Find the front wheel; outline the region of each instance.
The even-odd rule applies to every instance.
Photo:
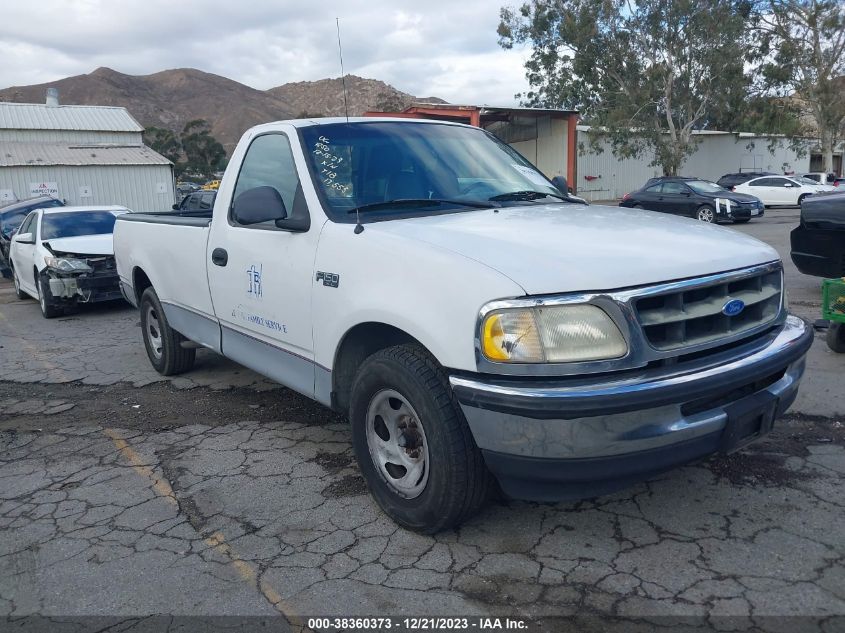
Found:
[[[380,350],[362,363],[353,384],[350,406],[353,446],[362,473],[375,500],[385,513],[401,526],[424,533],[432,534],[459,524],[478,510],[488,497],[492,479],[442,369],[430,355],[416,345],[402,345]]]
[[[196,349],[192,347],[186,348],[181,344],[188,340],[170,327],[165,314],[154,290],[150,287],[144,291],[139,306],[141,317],[142,334],[146,350],[151,363],[158,373],[167,376],[182,373],[191,369],[195,361]]]
[[[36,280],[36,286],[38,290],[38,297],[41,310],[43,317],[49,319],[57,317],[63,313],[62,307],[57,306],[50,291],[49,284],[47,280],[39,276]]]
[[[812,194],[801,194],[798,199],[797,204],[798,207],[801,207],[802,204],[805,199],[811,195]]]
[[[845,353],[845,324],[836,322],[838,323],[831,323],[827,332],[826,341],[829,348],[836,353]]]
[[[712,223],[715,222],[715,213],[712,207],[707,205],[703,205],[697,209],[695,217],[700,221],[708,223]]]

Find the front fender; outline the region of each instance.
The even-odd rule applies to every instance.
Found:
[[[331,371],[336,351],[345,334],[356,325],[370,322],[383,323],[399,329],[417,340],[445,367],[470,371],[476,370],[474,342],[476,324],[480,309],[489,300],[524,296],[524,290],[513,281],[486,265],[438,247],[376,230],[373,223],[356,236],[350,225],[328,223],[322,234],[316,261],[316,275],[328,273],[338,275],[337,287],[315,281],[313,298],[315,361]]]

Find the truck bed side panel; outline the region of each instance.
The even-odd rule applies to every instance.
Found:
[[[149,279],[165,309],[165,313],[174,328],[188,338],[215,349],[219,349],[219,326],[213,310],[206,274],[206,252],[209,230],[209,219],[146,215],[115,223],[114,242],[117,268],[122,282],[134,288],[134,272],[141,270]],[[145,217],[163,221],[145,221]]]

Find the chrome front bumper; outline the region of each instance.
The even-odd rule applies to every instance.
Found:
[[[475,439],[506,492],[524,498],[549,500],[574,496],[560,486],[561,494],[556,494],[554,483],[607,481],[649,473],[724,449],[723,438],[731,407],[752,397],[767,399],[777,418],[794,402],[805,365],[805,355],[813,341],[813,330],[798,317],[790,316],[779,330],[770,334],[754,351],[716,365],[693,361],[624,375],[574,379],[521,380],[454,375],[449,378]],[[515,470],[522,485],[508,487]],[[547,485],[529,485],[536,473]],[[755,438],[770,430],[764,427]]]

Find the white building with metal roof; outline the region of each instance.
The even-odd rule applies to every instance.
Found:
[[[173,166],[170,161],[143,144],[143,128],[123,107],[59,105],[57,92],[49,88],[45,104],[0,103],[0,205],[46,193],[74,205],[121,205],[137,211],[160,211],[170,209],[175,200]]]

